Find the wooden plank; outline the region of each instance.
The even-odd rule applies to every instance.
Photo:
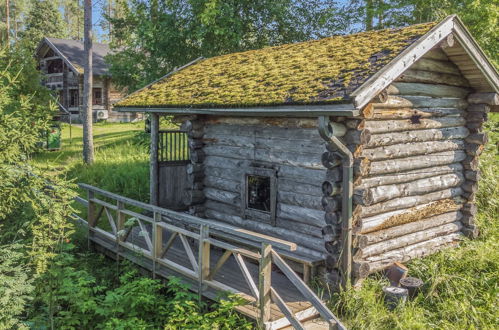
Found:
[[[158,222],[158,224],[157,225],[169,231],[177,233],[197,240],[200,236],[197,233],[175,226],[162,222]]]
[[[203,283],[210,273],[210,254],[211,252],[209,240],[209,225],[201,225],[200,230],[199,246],[198,259],[198,282],[200,298],[201,300],[202,293],[204,288]]]
[[[255,283],[252,276],[249,271],[244,260],[240,254],[234,252],[234,256],[237,263],[245,280],[249,287],[251,292],[256,299],[259,299],[259,291],[256,284]]]
[[[104,208],[104,209],[110,225],[114,234],[117,235],[117,228],[114,219],[110,213],[107,207]]]
[[[179,237],[181,241],[186,253],[189,260],[195,272],[198,272],[198,264],[192,250],[190,245],[185,236],[181,234],[179,234]]]
[[[272,301],[277,304],[277,305],[289,321],[292,326],[296,329],[301,330],[305,330],[300,321],[296,318],[294,314],[288,307],[285,302],[275,290],[275,289],[271,287],[271,293]]]
[[[262,243],[261,248],[261,257],[259,263],[259,279],[258,298],[260,313],[260,320],[261,324],[264,324],[270,320],[271,289],[272,263],[272,246],[266,243]]]
[[[232,255],[232,251],[228,250],[225,250],[223,254],[218,260],[215,266],[215,267],[212,268],[208,277],[208,280],[212,280],[217,273],[220,269],[230,257]]]
[[[178,235],[178,233],[177,232],[173,232],[170,237],[166,243],[164,248],[161,251],[160,258],[164,258],[164,257],[167,252],[171,247],[175,239]]]

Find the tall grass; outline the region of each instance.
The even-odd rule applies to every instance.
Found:
[[[335,294],[331,302],[333,309],[351,329],[497,329],[499,324],[498,288],[499,270],[499,188],[498,180],[499,168],[498,144],[499,140],[499,114],[493,114],[487,124],[490,140],[481,159],[482,178],[480,182],[477,202],[479,209],[477,220],[481,234],[476,240],[466,240],[457,248],[449,248],[426,258],[414,260],[408,264],[410,275],[421,278],[425,283],[420,295],[413,300],[390,311],[384,306],[381,288],[388,283],[382,276],[378,275],[368,278],[360,289]]]

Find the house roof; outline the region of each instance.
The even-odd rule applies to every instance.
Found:
[[[54,38],[47,37],[42,40],[42,43],[47,43],[51,48],[55,48],[54,50],[59,52],[73,67],[79,73],[83,73],[84,63],[85,65],[84,46],[82,41],[75,40]],[[95,42],[93,42],[93,71],[94,75],[108,75],[108,67],[104,59],[107,54],[111,52],[109,45]]]
[[[456,16],[450,16],[438,24],[434,22],[400,28],[365,32],[267,48],[225,55],[194,61],[120,100],[115,106],[125,111],[144,111],[174,113],[240,113],[244,115],[255,114],[283,112],[300,108],[296,113],[310,113],[311,107],[325,113],[329,110],[359,109],[364,106],[426,52],[438,44],[451,33],[458,33],[458,41],[470,44],[483,64],[482,71],[487,73],[492,86],[497,89],[499,79],[496,71]],[[455,28],[456,24],[462,27],[463,31]]]

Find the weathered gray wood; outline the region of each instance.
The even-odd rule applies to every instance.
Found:
[[[465,149],[467,154],[467,155],[474,156],[480,156],[484,149],[485,149],[485,145],[481,144],[466,143]]]
[[[281,191],[295,192],[297,193],[320,197],[322,196],[321,185],[317,185],[312,182],[314,184],[309,184],[301,183],[299,184],[295,181],[282,178],[278,178],[278,190]]]
[[[356,189],[365,189],[382,185],[396,184],[401,183],[408,182],[424,178],[463,171],[463,167],[461,163],[452,163],[454,164],[433,167],[431,170],[425,169],[418,169],[397,174],[385,175],[381,175],[372,177],[362,178],[360,182],[356,185]]]
[[[441,117],[439,118],[421,118],[418,123],[414,123],[410,120],[394,120],[366,121],[364,128],[369,130],[373,134],[402,131],[424,129],[431,129],[449,127],[454,127],[463,126],[466,122],[464,118],[460,117]]]
[[[218,189],[231,192],[237,193],[241,191],[241,180],[233,180],[225,179],[213,176],[206,176],[203,181],[205,187]]]
[[[488,113],[491,109],[492,108],[488,105],[484,104],[470,104],[466,109],[466,111],[471,112],[479,112]]]
[[[462,140],[445,140],[443,141],[413,142],[409,143],[386,146],[370,149],[363,149],[360,156],[365,157],[372,161],[384,160],[388,159],[409,157],[419,155],[424,155],[432,153],[447,151],[462,150],[466,147]]]
[[[337,211],[340,207],[341,203],[342,202],[337,199],[339,198],[323,196],[321,199],[321,205],[324,211],[327,212],[332,212]]]
[[[495,93],[491,92],[493,93],[474,93],[469,95],[468,98],[468,102],[472,104],[480,104],[495,105],[499,105],[499,94]]]
[[[479,180],[481,176],[481,175],[480,171],[479,171],[468,170],[464,172],[466,180],[476,181],[480,181]]]
[[[463,175],[458,172],[416,180],[411,182],[372,187],[367,189],[356,189],[354,192],[354,200],[357,204],[364,205],[370,205],[392,199],[402,197],[421,195],[430,192],[437,191],[458,186],[462,184],[465,180]]]
[[[463,116],[465,112],[461,109],[451,108],[399,108],[395,109],[376,109],[374,112],[373,119],[379,119],[383,120],[394,119],[410,119],[417,115],[420,118],[440,117],[449,116]]]
[[[260,253],[261,257],[259,261],[258,294],[258,300],[260,312],[260,320],[261,324],[264,324],[270,320],[271,294],[271,285],[272,263],[272,249],[271,245],[262,242]],[[252,277],[248,274],[251,279],[252,281]]]
[[[205,196],[202,190],[200,190],[186,189],[182,195],[182,200],[183,204],[188,205],[188,206],[197,204],[201,203],[205,200]]]
[[[420,70],[436,72],[452,74],[456,75],[460,75],[461,73],[456,65],[449,61],[442,61],[431,59],[425,58],[421,58],[412,65],[409,69],[416,70]]]
[[[447,55],[439,48],[435,48],[426,52],[422,57],[424,58],[436,60],[445,61],[449,61],[449,59]]]
[[[342,190],[342,186],[340,183],[328,181],[324,181],[322,185],[322,191],[323,195],[328,196],[334,196],[340,194]]]
[[[465,78],[459,75],[427,71],[419,70],[414,70],[410,69],[406,71],[398,78],[394,81],[403,82],[419,83],[436,84],[443,84],[447,85],[469,87],[469,82]]]
[[[485,133],[478,133],[472,134],[465,138],[465,141],[468,143],[481,144],[486,144],[488,141],[488,137],[487,133],[483,132]]]
[[[378,161],[370,163],[367,172],[370,175],[374,175],[394,173],[398,173],[411,170],[425,168],[431,168],[436,166],[450,164],[464,160],[466,157],[466,153],[462,150],[457,150],[455,151],[449,151],[429,154],[424,157],[418,156],[403,158],[399,159],[395,162],[391,160]]]
[[[337,152],[324,152],[321,157],[321,161],[323,166],[328,169],[332,169],[337,166],[341,165],[342,161],[342,156]]]
[[[463,235],[459,233],[451,233],[453,234],[438,237],[412,245],[387,252],[379,255],[366,258],[366,261],[370,262],[369,269],[370,273],[376,272],[385,268],[395,262],[406,262],[411,259],[422,257],[436,252],[440,249],[451,244],[459,242]]]
[[[461,87],[438,84],[412,83],[410,82],[393,82],[387,89],[388,95],[400,95],[423,96],[428,96],[436,98],[445,97],[465,98],[469,92],[469,90]]]
[[[424,204],[439,200],[450,198],[458,198],[463,192],[461,188],[451,188],[426,194],[399,198],[376,204],[369,206],[365,206],[357,205],[354,210],[354,216],[356,219],[369,217],[387,212],[406,209],[414,207],[418,205]]]
[[[162,207],[173,209],[183,209],[189,204],[185,204],[183,198],[183,193],[188,187],[189,182],[187,176],[186,165],[167,166],[159,166],[158,175],[158,205]]]
[[[260,222],[248,221],[238,216],[227,215],[217,210],[206,209],[206,216],[213,219],[214,219],[254,231],[261,232],[279,237],[285,237],[293,242],[297,244],[296,252],[306,255],[314,256],[320,258],[324,256],[325,251],[323,245],[322,240],[316,240],[310,239],[310,236],[285,228],[276,227]]]
[[[384,241],[379,242],[358,250],[355,256],[357,258],[364,258],[381,254],[394,249],[400,248],[432,239],[436,237],[451,234],[460,231],[463,226],[459,220],[454,222],[445,224],[424,230],[418,231]]]
[[[277,216],[285,219],[289,219],[298,222],[307,224],[321,227],[325,225],[324,216],[324,211],[305,208],[293,205],[281,203],[278,206]]]
[[[375,109],[383,109],[406,108],[451,108],[466,109],[468,103],[465,99],[461,98],[435,98],[427,96],[396,96],[390,95],[385,103],[374,103],[373,105]]]
[[[368,144],[371,138],[371,134],[369,130],[363,130],[348,130],[344,137],[343,136],[343,141],[347,144]]]
[[[372,245],[380,242],[394,239],[401,236],[407,235],[412,233],[426,230],[430,228],[437,227],[450,223],[460,221],[463,217],[462,213],[458,211],[454,211],[431,217],[421,220],[373,232],[363,235],[356,235],[356,244],[358,248],[365,248],[369,245]]]
[[[278,203],[284,203],[312,209],[321,210],[322,206],[321,205],[321,198],[317,196],[314,196],[297,193],[294,192],[278,191],[277,197],[278,199]]]
[[[466,170],[468,170],[477,171],[479,168],[479,157],[467,155],[463,161],[462,162],[463,165]]]
[[[469,130],[465,127],[462,126],[458,127],[439,128],[431,129],[419,130],[400,132],[391,132],[380,134],[373,134],[370,142],[366,144],[367,148],[379,147],[402,143],[408,143],[454,139],[462,139],[469,135]]]
[[[208,199],[221,202],[227,204],[238,206],[241,205],[241,201],[240,194],[233,192],[212,188],[205,188],[203,191],[205,197]]]

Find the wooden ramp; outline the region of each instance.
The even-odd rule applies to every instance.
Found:
[[[273,247],[293,252],[296,248],[296,244],[215,221],[203,219],[136,201],[84,184],[79,185],[88,191],[88,200],[77,198],[88,207],[88,221],[80,218],[80,222],[88,227],[90,240],[96,248],[114,258],[123,257],[150,271],[155,276],[167,277],[172,276],[178,277],[194,291],[210,299],[219,300],[227,293],[234,294],[243,299],[245,303],[235,308],[241,313],[256,320],[261,328],[276,329],[290,327],[298,329],[344,329],[343,325],[328,309],[323,302],[291,268]],[[259,252],[236,245],[238,236],[242,240],[250,240],[262,243]]]

